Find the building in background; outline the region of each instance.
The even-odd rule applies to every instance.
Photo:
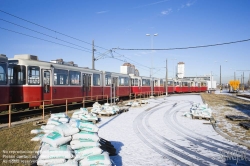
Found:
[[[183,62],[179,62],[177,65],[177,78],[182,78],[180,79],[184,78],[185,69],[184,66],[185,68],[185,63]]]
[[[138,69],[135,68],[135,65],[129,63],[125,63],[121,66],[120,67],[120,73],[127,74],[131,74],[137,76],[139,76],[139,72]]]

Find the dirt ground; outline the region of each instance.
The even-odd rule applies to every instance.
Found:
[[[240,121],[233,121],[225,117],[227,115],[239,115],[243,116],[250,117],[250,101],[239,99],[234,96],[218,94],[201,94],[202,97],[205,103],[207,103],[209,106],[213,111],[213,116],[217,123],[217,125],[220,129],[222,131],[229,136],[234,138],[237,139],[250,143],[250,130],[248,130],[244,128],[239,125]]]

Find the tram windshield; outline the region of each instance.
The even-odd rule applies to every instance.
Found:
[[[6,69],[7,65],[6,63],[0,63],[0,85],[6,85],[7,83],[7,73]]]

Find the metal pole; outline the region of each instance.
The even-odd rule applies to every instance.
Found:
[[[9,129],[11,126],[11,104],[9,104]]]
[[[244,71],[243,73],[243,93],[244,91]]]
[[[167,63],[167,58],[166,60],[166,82],[165,80],[166,88],[166,96],[168,96],[168,82],[167,79],[168,81],[168,76]]]
[[[220,93],[221,91],[221,64],[220,66]]]
[[[43,99],[43,121],[44,119],[45,107],[44,109],[45,106],[44,101]]]
[[[68,99],[66,99],[66,114],[67,116],[68,108]]]
[[[95,67],[94,60],[95,62],[94,53],[95,49],[94,48],[94,39],[92,42],[92,68],[94,71]]]

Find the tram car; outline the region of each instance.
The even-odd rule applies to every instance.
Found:
[[[3,104],[8,104],[9,102],[9,93],[8,76],[8,59],[5,54],[0,54],[0,105]],[[0,111],[7,110],[7,106],[0,106]]]
[[[83,99],[87,100],[106,99],[116,99],[114,100],[132,95],[136,96],[166,94],[166,80],[158,78],[130,75],[119,73],[95,70],[78,66],[72,62],[65,62],[61,59],[53,60],[49,62],[41,61],[34,55],[22,54],[24,55],[17,55],[7,61],[7,57],[3,55],[0,56],[0,83],[1,93],[6,94],[0,96],[0,103],[22,103],[17,105],[24,108],[32,107],[30,108],[41,106],[43,100],[45,105],[53,105],[66,104],[66,98],[68,103],[75,102],[82,102]],[[179,93],[204,92],[207,90],[206,83],[201,81],[197,81],[175,80],[168,80],[168,93]],[[8,76],[8,82],[7,79],[7,74]]]
[[[109,72],[103,71],[103,93],[104,97],[109,96],[107,97],[113,99],[118,100],[121,96],[121,98],[126,97],[130,95],[130,79],[129,75],[120,73]]]
[[[15,55],[13,59],[9,59],[9,68],[10,74],[9,78],[10,82],[10,91],[11,103],[20,103],[27,104],[31,107],[36,107],[41,105],[40,101],[45,100],[45,105],[54,104],[62,104],[66,102],[62,98],[69,98],[69,102],[74,102],[81,101],[83,96],[85,96],[85,99],[99,99],[103,97],[102,73],[101,71],[93,70],[85,68],[79,67],[72,62],[65,62],[61,59],[49,62],[39,61],[37,56],[31,55]],[[78,97],[80,99],[71,99]]]

